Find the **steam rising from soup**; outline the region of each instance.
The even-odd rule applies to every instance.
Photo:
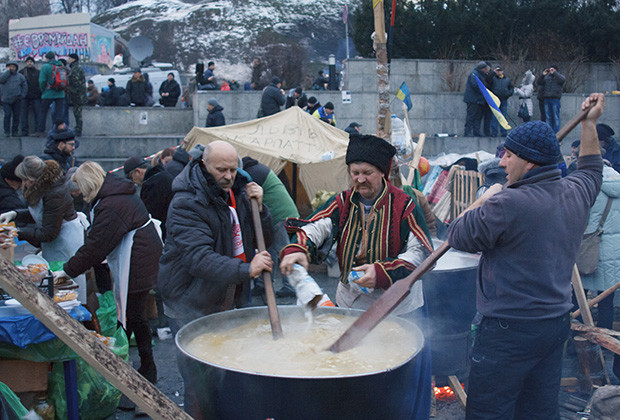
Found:
[[[284,338],[273,340],[269,319],[248,320],[241,324],[202,334],[193,339],[186,348],[190,354],[211,364],[251,372],[281,376],[333,376],[372,373],[396,367],[406,362],[421,346],[415,335],[396,322],[385,320],[372,330],[360,345],[346,352],[334,353],[326,350],[355,321],[355,317],[328,313],[316,316],[311,324],[300,317],[289,317],[282,320]]]

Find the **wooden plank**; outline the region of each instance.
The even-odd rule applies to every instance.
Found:
[[[453,391],[455,396],[461,407],[465,410],[466,408],[466,404],[467,396],[457,376],[453,375],[448,376],[448,381],[450,386]]]
[[[154,419],[192,419],[156,387],[138,373],[127,363],[119,357],[78,322],[72,318],[58,305],[49,297],[40,292],[36,286],[25,278],[13,264],[0,256],[0,286],[7,292],[16,299],[59,338],[96,370],[145,412]]]
[[[577,265],[575,263],[573,267],[572,278],[571,280],[573,288],[585,325],[594,326],[593,318],[591,313],[583,287]],[[601,350],[599,347],[598,351],[600,363],[604,371],[607,384],[611,384],[607,371],[605,368],[605,360]]]
[[[594,298],[588,301],[588,306],[591,307],[599,303],[599,302],[607,297],[613,293],[619,288],[620,288],[620,281],[613,286],[603,292]],[[578,317],[581,313],[581,309],[577,309],[572,315],[573,320],[574,319]]]

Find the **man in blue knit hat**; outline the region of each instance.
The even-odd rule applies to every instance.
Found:
[[[477,308],[482,317],[474,343],[466,412],[466,419],[559,419],[558,402],[563,344],[570,334],[571,276],[581,238],[587,225],[589,209],[593,205],[602,183],[602,161],[595,125],[604,108],[604,94],[593,94],[582,103],[582,110],[591,107],[582,123],[580,151],[576,171],[564,178],[556,167],[561,155],[558,141],[552,129],[545,123],[538,121],[522,124],[509,134],[505,143],[506,152],[500,163],[507,173],[507,186],[493,185],[483,196],[482,203],[453,222],[448,230],[448,243],[456,249],[468,252],[482,252],[478,273]]]

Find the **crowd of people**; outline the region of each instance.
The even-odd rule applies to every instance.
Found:
[[[0,90],[4,116],[4,137],[30,136],[44,136],[47,116],[51,109],[51,123],[61,119],[69,126],[69,109],[72,109],[75,122],[73,129],[77,137],[81,137],[83,127],[82,106],[151,106],[155,104],[153,97],[153,87],[148,78],[148,73],[143,74],[140,68],[134,68],[132,77],[124,87],[117,87],[114,77],[109,78],[106,86],[99,91],[92,80],[86,81],[85,73],[80,63],[79,56],[73,53],[64,58],[57,59],[56,54],[50,51],[45,56],[45,62],[39,71],[36,67],[34,57],[26,57],[24,67],[20,70],[17,61],[8,61],[7,70],[0,75]],[[159,89],[159,105],[165,107],[175,107],[181,95],[181,87],[171,71]]]
[[[518,117],[524,122],[529,122],[534,115],[533,98],[535,91],[538,99],[540,114],[540,120],[548,123],[555,132],[559,131],[561,123],[560,119],[561,99],[566,79],[558,70],[558,65],[552,65],[544,70],[537,78],[530,69],[525,72],[519,87],[515,87],[511,79],[505,75],[502,66],[498,65],[492,69],[491,64],[485,61],[481,61],[475,67],[468,77],[463,101],[467,104],[464,136],[479,136],[494,137],[498,136],[507,137],[508,131],[501,126],[491,110],[476,79],[482,83],[485,89],[493,93],[500,101],[498,108],[503,115],[508,118],[507,109],[508,99],[514,95],[518,95],[519,103]]]
[[[273,171],[250,156],[240,157],[232,144],[220,140],[186,150],[182,147],[165,149],[150,159],[132,155],[124,162],[122,174],[104,171],[96,162],[77,163],[72,154],[79,145],[77,132],[67,127],[65,90],[55,90],[49,81],[62,64],[51,55],[38,76],[42,110],[53,106],[54,123],[41,156],[16,156],[0,168],[0,223],[16,222],[19,238],[41,248],[44,259],[66,261],[54,278],[76,278],[82,301],[85,291],[84,271],[107,260],[108,280],[98,280],[99,291],[113,288],[118,303],[119,321],[130,336],[134,332],[140,358],[139,373],[155,384],[158,378],[145,309],[147,295],[154,289],[173,334],[198,317],[248,305],[252,296],[264,293],[261,275],[265,271],[288,276],[296,263],[304,267],[324,261],[323,245],[335,243],[340,276],[335,301],[339,307],[367,309],[397,281],[407,276],[433,252],[432,238],[419,194],[410,194],[393,184],[389,174],[397,149],[383,138],[361,134],[357,121],[346,127],[350,135],[345,161],[353,185],[336,194],[306,220],[302,219],[285,186]],[[570,332],[571,275],[583,233],[599,224],[610,202],[611,219],[618,213],[620,149],[611,126],[598,123],[606,102],[603,94],[592,94],[581,106],[587,111],[581,127],[581,140],[574,143],[574,165],[558,168],[561,155],[557,136],[563,77],[553,65],[537,79],[528,71],[517,89],[500,68],[481,61],[471,74],[465,95],[467,106],[466,134],[478,135],[487,108],[474,75],[500,98],[499,109],[505,112],[508,100],[515,92],[527,111],[520,126],[507,133],[489,117],[488,128],[506,136],[497,166],[503,168],[506,186],[490,184],[474,205],[447,227],[447,241],[453,249],[481,254],[476,305],[481,318],[474,341],[468,388],[467,418],[557,418],[563,344]],[[334,106],[330,101],[324,105],[298,87],[286,94],[278,76],[263,88],[259,116],[268,116],[296,106],[327,124],[335,125]],[[427,342],[415,361],[409,395],[402,407],[402,418],[428,419],[431,394],[430,346]],[[149,99],[148,82],[137,68],[123,93],[110,78],[109,89],[96,100],[125,97],[139,106]],[[421,283],[393,310],[395,315],[411,319],[426,329],[428,315]],[[190,367],[179,357],[179,369],[185,383],[185,411],[197,417],[204,409]],[[615,259],[601,251],[601,270],[583,280],[587,288],[602,291],[615,281]],[[17,77],[17,64],[10,64],[6,81],[24,103],[29,92],[28,71]],[[225,125],[223,109],[214,97],[208,100],[207,127]],[[258,253],[250,201],[256,200],[267,250]],[[547,122],[531,121],[535,83],[543,100]],[[613,298],[601,308],[600,326],[608,326],[613,317]],[[162,101],[172,101],[178,90],[169,74]],[[79,59],[69,63],[67,83],[79,79]],[[214,63],[209,63],[202,85],[215,84]],[[616,250],[615,239],[607,237],[601,249]],[[348,278],[352,270],[364,273],[356,281]],[[286,282],[279,295],[294,293]],[[362,293],[352,282],[372,291]],[[620,377],[620,360],[613,370]],[[614,223],[609,236],[619,230]]]

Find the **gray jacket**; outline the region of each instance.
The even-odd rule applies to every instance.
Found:
[[[572,308],[571,295],[571,274],[583,233],[587,224],[590,207],[594,204],[602,182],[602,158],[597,155],[579,156],[577,163],[579,169],[562,179],[556,165],[544,166],[530,170],[524,177],[493,196],[482,206],[470,211],[453,221],[448,230],[448,242],[455,249],[468,252],[482,252],[478,273],[477,298],[477,310],[485,317],[517,319],[546,319],[562,316]]]
[[[27,82],[24,76],[18,72],[13,73],[9,70],[7,70],[0,75],[0,81],[2,97],[2,102],[10,104],[26,97],[28,90]]]

